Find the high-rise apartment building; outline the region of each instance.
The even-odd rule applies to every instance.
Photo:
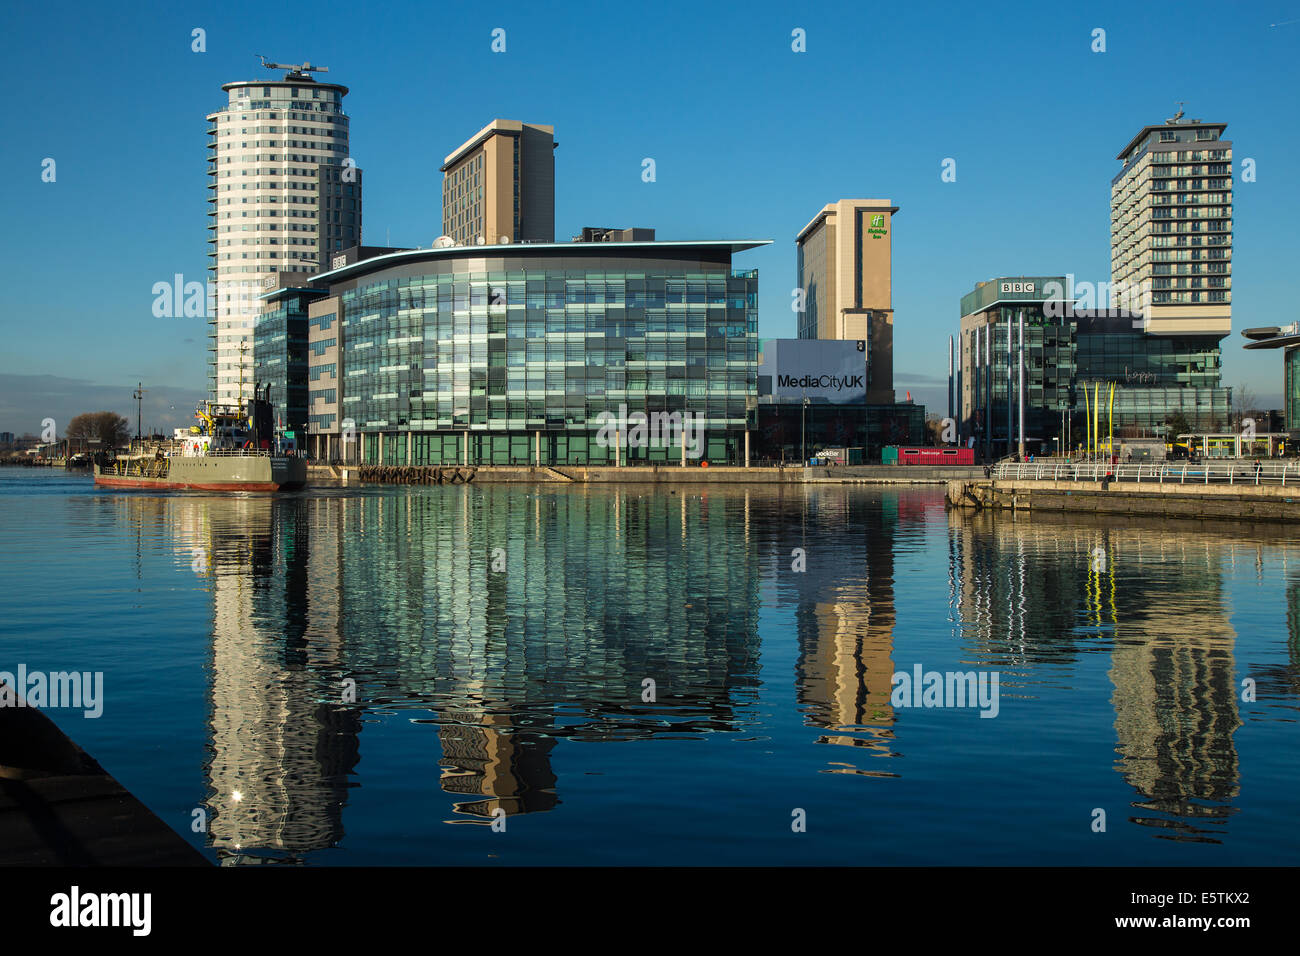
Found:
[[[554,242],[554,127],[497,118],[446,157],[443,167],[442,233],[461,244],[490,244],[525,241]]]
[[[1232,235],[1232,143],[1222,138],[1227,124],[1182,119],[1182,110],[1163,124],[1144,127],[1116,157],[1124,163],[1122,171],[1112,180],[1111,219],[1112,301],[1117,290],[1120,307],[1145,310],[1147,333],[1222,337],[1230,332]]]
[[[798,337],[859,340],[866,342],[867,402],[873,404],[893,403],[892,354],[892,329],[893,325],[891,251],[892,216],[899,211],[888,199],[850,199],[828,204],[796,237],[798,286],[803,295],[802,310],[798,314]]]
[[[360,242],[360,171],[346,161],[349,156],[349,122],[342,105],[348,87],[318,82],[310,74],[324,70],[305,64],[289,68],[282,80],[236,81],[222,86],[228,97],[226,106],[208,115],[209,273],[216,290],[209,302],[209,393],[216,401],[232,403],[252,394],[254,361],[254,328],[262,305],[258,299],[266,279],[283,272],[317,273],[322,254]],[[320,173],[322,167],[339,167],[338,175]]]

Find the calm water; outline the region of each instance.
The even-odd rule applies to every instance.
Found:
[[[0,469],[0,669],[104,671],[103,717],[52,709],[55,721],[152,809],[215,861],[323,864],[1024,864],[1293,864],[1300,847],[1295,798],[1300,660],[1300,547],[1286,531],[1266,526],[945,515],[941,490],[895,491],[845,486],[787,489],[548,487],[326,488],[276,498],[96,491],[88,478],[41,470]],[[969,707],[895,707],[890,677],[915,668],[999,675],[999,711],[992,719]],[[196,807],[210,815],[208,833],[190,832]],[[806,833],[791,831],[795,809],[806,812]],[[1091,830],[1096,808],[1106,811],[1106,832]]]

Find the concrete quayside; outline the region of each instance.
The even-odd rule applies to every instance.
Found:
[[[1138,464],[1002,462],[989,479],[947,481],[946,504],[949,509],[1069,512],[1217,519],[1237,519],[1300,522],[1300,462],[1229,459],[1194,462],[1167,462]]]
[[[518,483],[587,483],[780,484],[825,483],[939,485],[954,479],[971,480],[985,474],[982,466],[867,465],[802,466],[739,466],[683,467],[674,464],[629,466],[583,465],[530,466],[526,465],[410,466],[365,464],[358,465],[309,466],[309,483],[338,483],[369,482],[403,484]]]
[[[126,789],[66,735],[41,710],[20,701],[0,708],[0,866],[206,866],[210,862]],[[5,689],[11,698],[17,694],[13,688]]]

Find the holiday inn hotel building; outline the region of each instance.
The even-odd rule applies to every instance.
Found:
[[[892,404],[893,398],[892,220],[900,209],[888,199],[846,199],[826,205],[796,236],[796,265],[798,288],[803,297],[802,309],[798,309],[798,338],[863,341],[867,380],[867,402],[874,404]]]
[[[766,241],[648,241],[462,246],[394,252],[359,261],[311,278],[314,302],[302,302],[292,293],[308,335],[310,373],[307,452],[320,459],[395,464],[577,464],[615,462],[615,449],[598,440],[603,414],[691,413],[703,417],[703,459],[716,464],[743,464],[755,415],[757,380],[757,271],[732,268],[732,257]],[[680,448],[664,444],[620,449],[621,461],[679,462]],[[280,308],[283,295],[266,297],[268,310]]]

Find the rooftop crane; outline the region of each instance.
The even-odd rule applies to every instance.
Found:
[[[310,74],[314,72],[329,72],[329,67],[311,65],[310,61],[299,64],[284,64],[268,62],[265,56],[258,54],[262,67],[269,69],[284,69],[289,71],[286,78],[300,78],[311,79]]]

